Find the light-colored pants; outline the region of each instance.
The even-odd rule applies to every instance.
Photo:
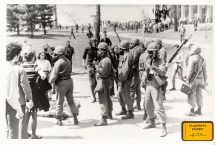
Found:
[[[202,87],[204,84],[204,80],[202,79],[196,79],[194,83],[193,84],[192,90],[190,95],[188,95],[188,103],[193,107],[191,108],[195,108],[196,107],[196,103],[198,107],[202,107],[203,105],[202,91]]]
[[[63,80],[59,82],[58,81],[57,88],[57,102],[56,100],[57,108],[56,115],[58,116],[62,116],[63,114],[63,109],[64,97],[65,95],[67,100],[69,107],[70,105],[70,111],[71,109],[72,114],[78,113],[78,110],[74,102],[73,97],[73,80],[71,79],[67,80]]]
[[[104,85],[104,92],[98,92],[99,104],[100,104],[101,112],[101,116],[107,116],[108,114],[108,112],[112,112],[113,108],[112,99],[111,101],[110,94],[110,89],[111,79],[109,78],[105,79],[103,79]]]
[[[161,123],[166,123],[167,119],[165,111],[163,105],[164,97],[161,93],[161,88],[157,88],[152,86],[147,86],[146,89],[145,104],[145,108],[147,113],[149,117],[149,119],[151,119],[155,117],[154,112],[154,108],[157,112],[157,115],[161,121]]]

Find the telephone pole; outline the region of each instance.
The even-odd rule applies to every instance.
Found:
[[[95,36],[97,40],[97,45],[100,41],[100,14],[101,16],[100,11],[100,6],[98,3],[96,6],[96,15],[95,28]]]
[[[54,8],[55,18],[55,28],[59,28],[58,27],[57,14],[57,9],[56,4],[54,4]]]

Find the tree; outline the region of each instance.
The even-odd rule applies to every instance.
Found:
[[[22,19],[23,15],[25,12],[24,8],[17,4],[8,4],[7,7],[7,19],[8,27],[10,27],[11,31],[13,27],[15,31],[16,27],[17,29],[17,33],[19,36],[19,28],[20,22]]]
[[[54,10],[53,5],[43,4],[39,4],[41,5],[38,5],[39,14],[38,14],[40,18],[40,22],[42,25],[44,31],[44,35],[46,35],[46,27],[52,25],[53,20],[52,19],[51,17],[54,15]]]
[[[37,8],[39,8],[38,5],[34,4],[26,4],[25,7],[25,14],[23,16],[23,20],[26,21],[27,27],[28,25],[28,29],[31,33],[31,36],[33,36],[33,32],[35,29],[35,25],[39,23],[40,22],[38,16],[39,9]]]

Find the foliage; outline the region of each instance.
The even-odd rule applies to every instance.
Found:
[[[40,4],[39,6],[38,4],[38,11],[39,11],[38,15],[40,18],[40,22],[43,28],[44,32],[45,36],[46,34],[46,28],[47,26],[51,26],[52,28],[52,21],[53,23],[52,17],[54,13],[54,10],[53,5],[44,4]]]
[[[7,7],[7,19],[6,17],[7,21],[8,25],[7,25],[10,29],[11,31],[13,27],[14,29],[17,28],[17,32],[19,35],[19,26],[21,21],[23,17],[24,12],[25,14],[25,9],[21,6],[17,4],[8,4]]]

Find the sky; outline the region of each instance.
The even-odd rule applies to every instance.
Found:
[[[96,6],[94,5],[75,5],[67,4],[69,5],[63,4],[57,4],[57,14],[58,24],[60,24],[64,26],[66,25],[69,26],[74,25],[73,19],[76,23],[80,24],[78,25],[85,24],[91,23],[92,25],[93,19],[93,18],[89,16],[97,14],[96,13]],[[101,20],[122,21],[120,22],[133,21],[140,21],[141,19],[141,5],[102,5],[100,6],[101,14]]]

